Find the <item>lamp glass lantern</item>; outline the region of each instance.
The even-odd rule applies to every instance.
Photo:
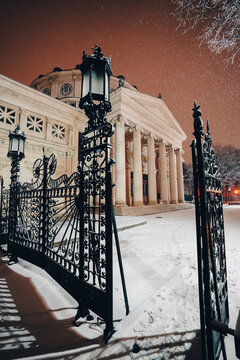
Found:
[[[19,126],[17,126],[14,131],[10,132],[9,135],[9,144],[8,155],[6,155],[10,158],[17,158],[21,160],[22,159],[25,157],[25,143],[26,137],[24,133],[25,132],[21,132]]]
[[[84,108],[84,103],[90,103],[94,101],[105,102],[110,102],[110,77],[112,73],[110,65],[110,60],[102,55],[100,47],[95,47],[93,55],[88,56],[84,55],[82,65],[81,63],[80,67],[82,74],[82,87],[80,103],[80,108]]]

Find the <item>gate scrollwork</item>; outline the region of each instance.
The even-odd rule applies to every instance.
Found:
[[[57,160],[55,155],[36,160],[33,166],[33,182],[17,183],[13,194],[16,201],[16,211],[12,220],[11,233],[9,238],[8,249],[14,259],[21,257],[43,268],[78,301],[83,313],[87,313],[91,310],[106,321],[106,328],[104,332],[105,341],[113,334],[112,287],[112,190],[110,150],[112,146],[109,139],[113,132],[112,125],[104,121],[100,125],[93,128],[87,128],[80,138],[78,170],[69,176],[65,174],[55,179],[55,172],[57,168]]]

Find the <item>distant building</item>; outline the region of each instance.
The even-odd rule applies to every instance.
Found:
[[[129,84],[123,76],[111,77],[111,94],[112,112],[107,115],[108,120],[115,125],[115,133],[112,139],[113,145],[112,154],[117,163],[113,168],[113,181],[116,185],[113,191],[113,200],[118,214],[125,214],[134,213],[134,208],[145,205],[156,206],[158,202],[165,203],[184,203],[182,163],[182,142],[186,139],[186,135],[164,102],[161,97],[154,97],[141,93],[136,87]],[[26,149],[26,157],[21,163],[21,181],[29,180],[32,176],[31,171],[34,160],[45,154],[55,153],[58,159],[57,174],[70,173],[76,170],[77,162],[78,133],[83,131],[88,120],[81,109],[77,108],[81,94],[81,73],[77,65],[76,69],[64,70],[57,68],[45,75],[41,75],[31,83],[30,87],[0,75],[0,140],[1,144],[0,163],[0,173],[9,184],[10,160],[6,157],[8,145],[8,134],[18,123],[27,136]]]

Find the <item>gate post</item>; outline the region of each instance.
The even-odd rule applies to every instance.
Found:
[[[9,237],[8,241],[7,252],[11,254],[9,263],[10,262],[14,262],[14,263],[18,261],[17,257],[15,253],[16,232],[17,222],[17,213],[18,201],[17,196],[19,188],[19,181],[20,163],[20,159],[16,158],[17,159],[12,159],[11,166],[11,178],[10,189],[9,210],[9,220],[8,229]]]
[[[201,321],[202,350],[204,359],[213,359],[213,349],[212,332],[209,325],[207,322],[211,317],[210,290],[209,273],[208,250],[206,228],[207,230],[206,219],[206,210],[205,187],[204,167],[203,160],[202,138],[204,135],[203,126],[203,122],[201,118],[201,111],[198,109],[201,107],[194,103],[193,113],[194,123],[194,135],[196,139],[192,144],[193,166],[195,201],[195,208],[197,231],[198,270],[199,290],[200,315]],[[204,297],[202,292],[206,292],[208,295]],[[203,290],[203,282],[206,288]],[[204,264],[204,270],[203,267],[203,262]]]
[[[227,326],[229,320],[228,301],[227,278],[226,269],[225,244],[222,202],[222,194],[220,174],[216,161],[208,124],[206,134],[203,130],[200,107],[194,102],[193,114],[194,122],[194,134],[196,139],[192,143],[193,174],[194,178],[195,206],[197,237],[198,265],[199,295],[201,326],[201,334],[203,358],[206,360],[212,360],[219,359],[221,352],[224,360],[226,360],[226,353],[223,334],[214,328],[213,323],[217,321]]]

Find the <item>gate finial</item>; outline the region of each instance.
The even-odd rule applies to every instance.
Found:
[[[207,134],[210,135],[209,122],[208,118],[207,121]]]
[[[194,101],[194,106],[192,110],[193,110],[194,126],[194,133],[193,133],[195,136],[196,137],[200,135],[201,137],[204,134],[203,129],[203,122],[201,118],[201,114],[202,114],[200,110],[200,105],[197,105],[196,101]]]

